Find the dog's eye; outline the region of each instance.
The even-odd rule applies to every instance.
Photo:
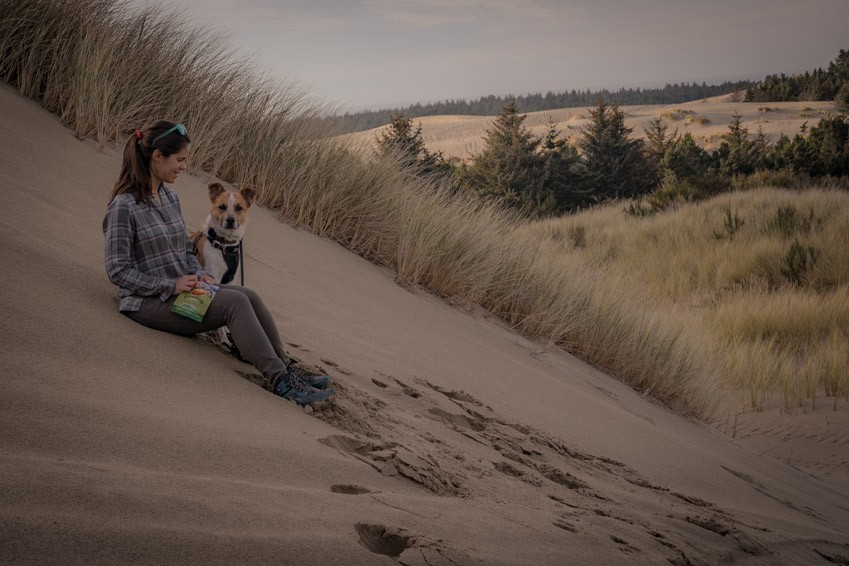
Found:
[[[239,205],[238,204],[235,208],[236,211],[239,212],[243,210],[243,208]]]
[[[223,204],[218,206],[219,210],[225,211],[227,207],[227,206]]]

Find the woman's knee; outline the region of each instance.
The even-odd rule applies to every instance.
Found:
[[[248,296],[241,292],[231,289],[221,288],[215,296],[212,305],[224,311],[235,312],[245,309],[252,309],[251,302]]]
[[[222,285],[220,290],[225,290],[233,292],[238,293],[245,296],[252,302],[260,300],[259,294],[247,287],[242,286],[230,285]]]
[[[258,293],[251,289],[246,287],[241,287],[241,291],[247,296],[252,303],[261,302],[261,299]]]

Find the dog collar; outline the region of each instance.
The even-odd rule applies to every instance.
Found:
[[[209,242],[216,248],[221,250],[226,253],[230,253],[231,249],[237,251],[241,243],[239,240],[229,241],[217,234],[212,227],[209,227],[206,235]]]

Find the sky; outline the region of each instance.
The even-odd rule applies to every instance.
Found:
[[[827,66],[842,49],[849,49],[849,0],[319,0],[170,0],[167,5],[183,11],[182,18],[220,33],[241,56],[251,57],[258,70],[273,74],[344,111],[387,108],[452,99],[470,100],[491,94],[499,96],[623,87],[654,87],[676,82],[714,83],[745,78],[761,79],[768,74],[790,74]],[[130,0],[135,4],[146,4],[151,0]]]

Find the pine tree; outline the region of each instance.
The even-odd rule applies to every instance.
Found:
[[[678,179],[690,181],[704,176],[708,169],[709,163],[709,156],[705,150],[698,145],[690,132],[686,132],[683,136],[677,139],[664,155],[662,162],[662,168],[673,172]]]
[[[678,128],[669,135],[667,124],[660,118],[656,118],[649,122],[648,128],[644,128],[646,140],[644,148],[645,155],[649,170],[649,174],[652,180],[653,184],[658,184],[665,175],[662,163],[664,157],[669,150],[676,142],[678,135]]]
[[[590,123],[584,128],[579,145],[587,172],[587,179],[594,198],[600,201],[620,197],[631,197],[648,192],[653,185],[649,168],[643,153],[643,140],[628,138],[633,129],[625,126],[623,113],[618,106],[599,101],[594,110],[590,110]]]
[[[792,161],[793,143],[787,135],[782,133],[774,144],[768,147],[766,157],[766,169],[773,170],[792,169],[793,165]]]
[[[422,135],[421,122],[415,130],[411,118],[405,118],[401,113],[394,113],[391,117],[390,125],[377,139],[378,153],[385,156],[391,156],[399,158],[417,173],[423,175],[450,175],[454,167],[444,159],[442,152],[432,153],[426,147]]]
[[[646,154],[650,161],[660,163],[666,153],[676,142],[678,138],[678,129],[668,135],[668,127],[664,121],[660,118],[656,118],[649,122],[648,127],[643,129],[647,140],[645,149]]]
[[[541,142],[523,125],[527,115],[520,115],[515,100],[511,100],[505,105],[493,124],[484,137],[485,147],[481,154],[475,157],[473,164],[466,170],[465,182],[481,195],[485,197],[498,199],[508,206],[520,208],[525,207],[535,208],[538,203],[548,201],[547,196],[540,195],[541,171],[541,161],[536,152]]]
[[[764,134],[762,126],[758,125],[758,132],[755,138],[752,142],[753,165],[756,171],[767,168],[768,159],[769,145]]]
[[[811,129],[805,144],[809,160],[805,163],[798,163],[799,168],[813,176],[829,175],[834,176],[840,176],[849,175],[849,117],[840,114],[824,117],[816,126]]]
[[[417,162],[420,156],[427,151],[424,145],[421,133],[421,124],[414,130],[411,118],[405,118],[401,113],[393,113],[390,118],[390,123],[388,127],[377,139],[379,153],[384,155],[399,154],[413,162]]]
[[[552,200],[557,211],[564,212],[576,210],[591,203],[590,192],[586,183],[586,174],[581,160],[577,150],[562,137],[554,122],[550,121],[545,135],[541,142],[540,155],[543,169],[542,174],[540,195]]]
[[[837,92],[834,98],[834,102],[839,112],[849,115],[849,80],[847,80]]]
[[[731,119],[728,130],[723,136],[723,141],[716,153],[720,174],[729,177],[737,175],[746,175],[754,172],[756,159],[754,143],[748,137],[748,130],[742,124],[742,116],[735,111]]]

